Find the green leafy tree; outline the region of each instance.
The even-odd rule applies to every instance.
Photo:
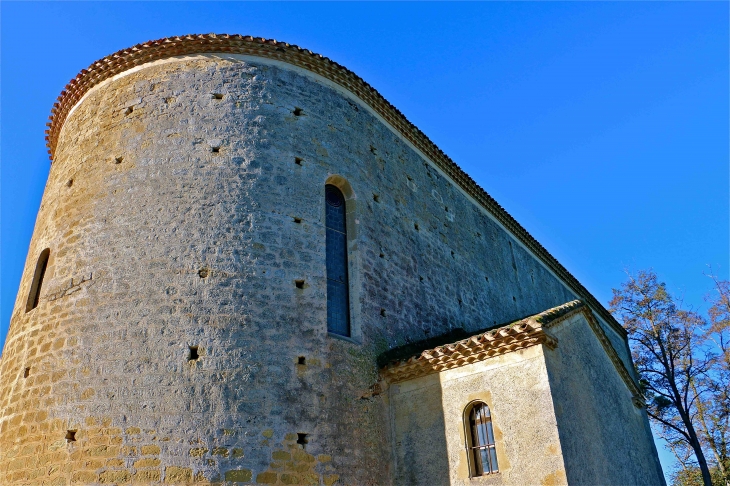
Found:
[[[632,345],[632,354],[647,400],[647,413],[655,423],[686,470],[692,466],[691,455],[700,473],[704,486],[712,486],[712,480],[696,425],[698,421],[698,405],[701,399],[703,380],[712,364],[712,359],[703,353],[702,344],[705,333],[706,321],[698,314],[680,308],[653,271],[642,271],[630,276],[620,289],[614,289],[610,307],[611,312],[622,322]]]

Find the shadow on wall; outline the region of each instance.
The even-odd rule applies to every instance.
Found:
[[[394,465],[394,483],[401,485],[433,485],[450,483],[449,466],[442,399],[442,391],[439,374],[432,374],[413,380],[391,385],[389,389],[391,436]]]

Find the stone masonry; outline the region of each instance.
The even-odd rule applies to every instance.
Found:
[[[139,46],[98,62],[68,86],[54,112],[49,138],[53,159],[0,365],[0,484],[392,484],[394,479],[388,405],[380,392],[377,357],[388,350],[461,328],[468,332],[511,321],[579,298],[589,303],[621,360],[632,370],[624,333],[594,298],[472,182],[423,136],[363,82],[328,60],[286,45],[240,37],[241,50],[214,45],[220,37],[193,36],[175,40],[179,49],[152,56]],[[324,184],[339,185],[347,199],[352,337],[342,338],[327,334],[324,208]],[[48,247],[50,255],[37,308],[25,312],[38,256]]]

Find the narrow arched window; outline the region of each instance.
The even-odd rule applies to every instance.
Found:
[[[344,336],[350,336],[349,293],[347,248],[346,214],[345,199],[340,189],[333,185],[327,184],[325,188],[326,234],[326,261],[327,283],[327,326],[328,332]]]
[[[41,253],[38,259],[35,270],[26,306],[26,312],[30,311],[38,306],[42,285],[48,262],[50,253],[50,249],[44,249]]]
[[[494,436],[491,416],[489,407],[484,403],[478,402],[472,406],[469,415],[470,442],[468,445],[472,476],[480,476],[498,472],[498,467]]]

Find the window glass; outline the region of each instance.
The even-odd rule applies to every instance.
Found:
[[[474,476],[479,476],[494,473],[498,471],[496,451],[491,415],[488,406],[483,403],[476,403],[472,408],[469,414],[469,421],[471,436],[470,452],[469,456],[472,463],[472,471]]]
[[[346,214],[345,199],[342,193],[336,186],[326,184],[325,189],[326,262],[327,282],[327,326],[329,332],[345,336],[350,336],[349,295],[346,223]]]

